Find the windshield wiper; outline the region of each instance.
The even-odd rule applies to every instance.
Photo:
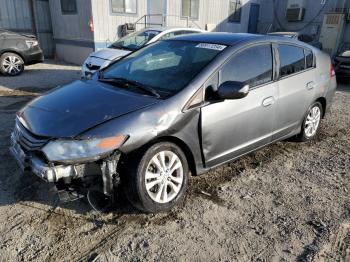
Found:
[[[136,50],[125,46],[119,45],[112,45],[114,44],[110,45],[115,49],[118,49],[130,51],[133,51]]]
[[[159,93],[156,90],[149,86],[143,84],[137,81],[124,78],[99,78],[98,80],[102,82],[110,83],[120,85],[127,88],[130,86],[135,87],[150,94],[155,97],[160,98],[161,97]]]

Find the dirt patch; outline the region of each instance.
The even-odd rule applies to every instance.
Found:
[[[246,156],[234,162],[218,168],[202,176],[190,178],[188,194],[184,203],[168,213],[152,215],[140,213],[127,202],[123,194],[111,212],[99,214],[90,209],[84,200],[60,205],[51,186],[32,176],[21,176],[8,151],[10,133],[13,127],[16,111],[36,95],[37,89],[23,91],[0,90],[0,204],[0,247],[1,259],[5,261],[49,260],[90,261],[135,261],[148,260],[177,261],[292,261],[350,261],[350,254],[350,127],[350,92],[337,92],[331,112],[322,123],[320,135],[312,143],[297,143],[290,141],[283,141]]]

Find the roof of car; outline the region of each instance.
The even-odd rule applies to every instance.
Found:
[[[156,27],[147,27],[143,30],[152,30],[159,31],[163,32],[169,30],[189,30],[200,31],[204,31],[204,30],[196,28],[181,27],[167,26],[160,26]]]
[[[267,36],[254,34],[242,33],[223,33],[211,32],[213,33],[192,34],[179,36],[171,39],[169,40],[177,40],[190,41],[208,43],[226,45],[233,45],[239,42],[246,41],[256,40],[260,39],[264,39],[264,38],[268,39],[271,37]]]
[[[271,35],[278,34],[291,35],[295,35],[300,33],[297,32],[272,32],[267,34]]]

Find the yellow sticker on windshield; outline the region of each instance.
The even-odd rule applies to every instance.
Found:
[[[223,45],[216,44],[206,43],[201,43],[196,46],[198,48],[202,48],[215,50],[220,51],[224,50],[227,46]]]

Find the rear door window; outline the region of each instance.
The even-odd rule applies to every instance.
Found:
[[[297,73],[301,71],[305,70],[305,64],[304,49],[296,46],[282,44],[278,47],[280,62],[280,76],[283,77]]]
[[[234,81],[243,82],[248,84],[253,87],[267,83],[271,81],[273,76],[273,70],[272,49],[270,44],[251,47],[244,50],[233,57],[223,68],[221,72],[221,83],[228,81]]]
[[[305,52],[306,68],[312,68],[314,65],[314,56],[312,51],[307,49],[305,49],[304,52]]]

